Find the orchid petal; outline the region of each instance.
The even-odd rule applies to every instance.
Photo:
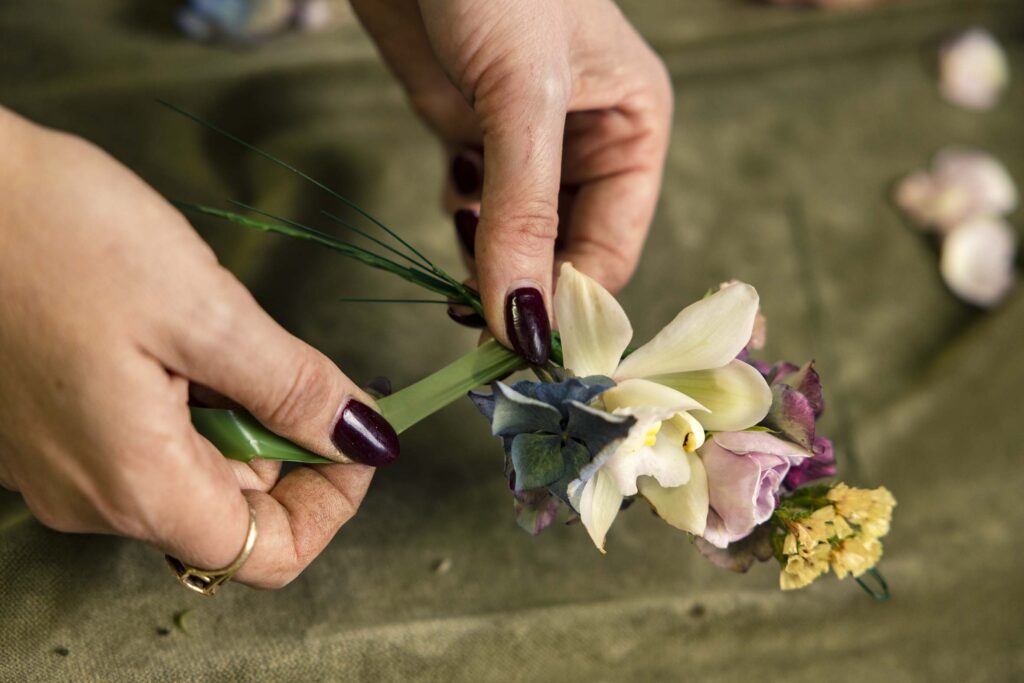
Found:
[[[676,434],[666,434],[665,436],[659,435],[654,444],[637,449],[622,447],[607,460],[602,470],[612,477],[620,493],[625,496],[634,495],[638,492],[637,479],[643,476],[650,476],[656,479],[660,485],[667,487],[677,487],[689,481],[691,474],[689,463],[680,445],[681,437]],[[663,425],[661,429],[675,431],[671,425]]]
[[[707,476],[700,458],[694,452],[686,455],[691,473],[689,481],[685,485],[674,487],[663,487],[652,477],[640,477],[637,484],[640,493],[652,506],[657,514],[671,526],[699,536],[704,532],[709,510],[709,496]]]
[[[624,359],[612,377],[618,380],[717,368],[727,364],[743,350],[750,338],[758,308],[758,294],[752,286],[744,283],[735,283],[685,308],[650,341]]]
[[[772,402],[771,390],[762,375],[753,367],[742,361],[734,360],[721,368],[652,377],[653,381],[685,393],[706,406],[710,414],[700,413],[695,416],[707,430],[720,431],[742,431],[760,422],[767,414]]]
[[[580,500],[579,510],[582,522],[596,546],[604,554],[606,535],[621,507],[623,497],[619,492],[612,478],[600,469],[584,486]]]
[[[578,271],[568,262],[561,266],[560,276],[554,297],[554,307],[561,337],[563,354],[563,366],[580,377],[591,375],[611,375],[617,366],[622,354],[632,337],[633,332],[627,316],[620,305],[610,293],[594,280]]]
[[[672,424],[683,434],[683,440],[682,444],[685,451],[689,453],[693,452],[702,446],[705,441],[705,431],[699,420],[691,415],[687,412],[677,414],[672,420]]]
[[[695,410],[708,411],[702,404],[690,397],[666,385],[643,379],[630,379],[623,381],[603,393],[602,397],[608,410],[612,411],[622,408],[645,406],[660,408],[676,412]]]

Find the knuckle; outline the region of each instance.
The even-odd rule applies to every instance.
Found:
[[[546,110],[553,111],[563,111],[568,107],[571,89],[571,80],[568,76],[568,68],[563,69],[545,69],[538,77],[528,79],[526,87],[532,90],[536,103]]]
[[[553,202],[538,201],[519,212],[502,219],[495,239],[502,248],[526,257],[537,257],[551,251],[558,234],[558,223],[557,208]]]
[[[320,353],[311,349],[306,353],[298,354],[291,370],[291,377],[271,399],[266,411],[269,421],[278,426],[288,427],[301,424],[311,411],[319,411],[331,398],[333,376],[335,372],[332,364]]]
[[[531,117],[550,112],[565,112],[569,105],[572,89],[571,71],[567,62],[560,60],[549,60],[537,68],[523,69],[519,63],[508,58],[491,61],[481,72],[472,87],[474,107],[484,119],[493,118],[502,121],[514,121],[521,115],[527,114]]]
[[[225,292],[241,289],[246,296],[250,296],[231,273],[218,266],[215,270],[214,280],[208,294],[193,298],[187,317],[189,323],[188,328],[196,331],[202,337],[202,348],[227,348],[237,340],[240,328],[238,321],[240,307],[236,296],[224,296]]]

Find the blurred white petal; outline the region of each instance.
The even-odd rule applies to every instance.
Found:
[[[1009,65],[1004,51],[992,35],[983,29],[975,28],[961,34],[944,45],[939,54],[940,91],[947,100],[954,104],[965,108],[982,110],[993,107],[1009,83]]]
[[[1017,237],[1011,226],[1002,219],[991,217],[974,219],[958,227],[946,236],[942,246],[941,267],[942,276],[949,288],[960,298],[970,303],[983,307],[991,307],[998,303],[1013,286],[1015,279],[1013,262],[1016,249]]]
[[[632,329],[627,316],[615,298],[597,282],[574,269],[571,264],[566,263],[561,266],[560,276],[554,297],[554,307],[562,343],[564,366],[580,377],[591,375],[611,376],[632,336]]]
[[[975,217],[1007,214],[1015,210],[1019,201],[1017,188],[1004,165],[993,156],[980,150],[964,147],[948,147],[936,153],[930,171],[917,171],[907,176],[897,185],[894,196],[895,203],[917,224],[947,232],[965,221]]]
[[[970,198],[969,216],[1007,214],[1015,210],[1018,203],[1017,189],[1011,176],[1003,164],[992,155],[980,150],[966,147],[955,146],[942,149],[937,153],[933,162],[933,176],[938,184],[945,187],[957,186]]]

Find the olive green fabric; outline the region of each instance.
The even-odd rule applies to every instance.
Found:
[[[1024,183],[1024,8],[1019,1],[909,0],[860,13],[777,10],[736,0],[630,0],[623,9],[667,59],[679,101],[662,202],[640,270],[621,297],[642,340],[708,287],[735,276],[758,286],[770,329],[766,358],[818,359],[829,405],[822,431],[836,438],[842,473],[851,484],[889,486],[900,502],[882,566],[896,597],[885,605],[871,601],[851,582],[826,578],[802,592],[782,594],[772,563],[740,576],[713,568],[685,540],[638,505],[619,517],[602,557],[579,527],[558,526],[534,539],[516,528],[498,449],[467,400],[405,434],[401,464],[379,473],[359,514],[296,582],[275,593],[230,586],[213,600],[191,595],[174,582],[157,551],[112,537],[63,536],[36,523],[14,493],[0,496],[0,680],[193,680],[600,681],[680,680],[1001,681],[1024,678],[1024,559],[1018,540],[1024,521],[1024,431],[1019,394],[1024,381],[1024,295],[1016,290],[999,310],[984,314],[954,300],[940,282],[934,248],[902,221],[885,197],[892,181],[948,142],[971,143],[993,150]],[[444,160],[349,15],[327,35],[285,37],[254,50],[211,48],[186,42],[169,25],[174,2],[37,0],[0,5],[0,100],[29,117],[82,135],[105,147],[169,197],[216,202],[234,198],[312,221],[331,202],[319,192],[154,104],[157,96],[197,112],[320,177],[397,227],[445,265],[459,272],[450,220],[437,207]],[[200,231],[279,322],[328,354],[358,380],[386,373],[400,387],[470,348],[475,338],[434,309],[341,304],[340,295],[408,296],[409,288],[310,246],[203,221]],[[948,30],[985,23],[1004,38],[1017,79],[1001,106],[989,113],[967,113],[944,104],[936,93],[933,50]],[[187,634],[173,620],[186,609]]]

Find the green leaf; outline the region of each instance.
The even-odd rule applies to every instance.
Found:
[[[548,485],[548,491],[567,504],[571,504],[568,498],[568,484],[579,477],[582,469],[592,461],[592,456],[584,445],[571,439],[562,446],[561,454],[565,470],[562,476],[556,481]]]
[[[464,396],[470,391],[522,367],[525,363],[518,355],[502,346],[494,340],[490,340],[443,368],[414,384],[379,400],[378,406],[384,416],[399,434],[428,416]]]
[[[512,463],[516,474],[516,490],[520,491],[544,487],[560,479],[565,469],[562,453],[560,436],[543,434],[520,434],[513,439],[511,450]]]
[[[243,411],[201,408],[193,407],[191,411],[192,422],[198,432],[204,436],[226,457],[244,462],[248,462],[257,457],[266,459],[316,464],[329,464],[333,461],[306,450],[271,432],[248,413]]]

